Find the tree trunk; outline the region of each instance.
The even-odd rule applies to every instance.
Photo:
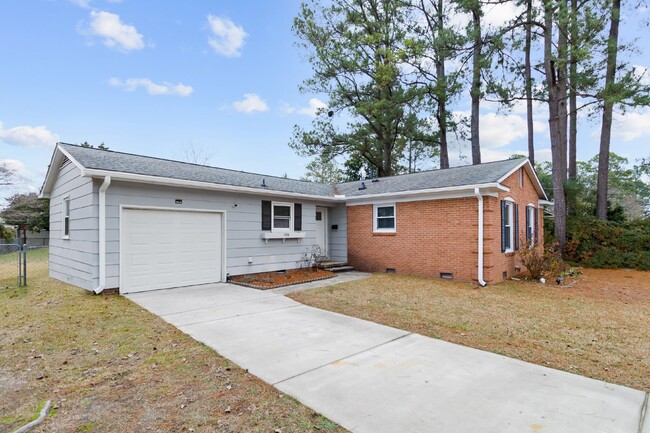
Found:
[[[445,58],[438,48],[436,55],[436,75],[439,97],[437,115],[440,131],[440,168],[443,169],[449,168],[449,162],[447,136],[447,130],[446,85],[445,65],[444,64]],[[437,17],[437,35],[441,40],[444,27],[443,0],[438,0]]]
[[[607,52],[607,64],[605,81],[604,100],[600,144],[598,173],[597,188],[597,204],[596,213],[599,220],[607,220],[608,175],[609,167],[609,154],[611,139],[611,133],[613,109],[614,104],[610,94],[611,88],[615,83],[620,15],[621,0],[613,0],[612,7],[610,32],[609,33]]]
[[[577,77],[577,59],[576,54],[578,39],[577,16],[577,0],[570,0],[570,33],[571,37],[569,67],[569,81],[570,85],[569,94],[569,147],[568,178],[571,180],[577,180],[577,99],[576,95]]]
[[[481,23],[481,16],[480,3],[472,10],[474,39],[473,56],[473,69],[471,89],[471,136],[472,164],[481,164],[480,134],[479,129],[479,125],[481,89],[481,70],[482,66],[481,57],[482,46]]]
[[[548,91],[549,122],[552,156],[554,207],[555,236],[563,253],[566,242],[566,201],[564,189],[564,182],[566,178],[566,154],[563,150],[566,146],[566,142],[562,143],[562,124],[566,125],[566,119],[562,123],[560,117],[561,90],[558,71],[562,68],[557,66],[558,59],[554,58],[553,53],[553,0],[544,0],[544,19],[545,23],[544,40],[544,64]],[[566,129],[563,137],[566,138]]]
[[[528,157],[533,167],[535,166],[533,116],[532,83],[531,50],[532,28],[532,0],[528,0],[526,14],[528,23],[525,28],[525,83],[526,103],[527,123],[528,145]]]

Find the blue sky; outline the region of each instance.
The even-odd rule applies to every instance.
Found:
[[[301,94],[297,86],[310,75],[310,68],[294,44],[291,23],[299,8],[300,1],[235,1],[147,2],[131,0],[7,0],[0,2],[0,59],[0,161],[17,169],[27,180],[18,190],[39,190],[56,141],[104,143],[114,150],[184,160],[183,149],[191,145],[210,150],[210,165],[299,178],[308,160],[299,157],[287,146],[295,123],[308,127],[316,107],[326,104],[324,95]],[[482,115],[483,160],[497,160],[526,149],[524,113],[519,105],[508,117],[496,113],[496,107],[485,104]],[[619,119],[614,132],[613,150],[633,159],[650,155],[647,142],[650,137],[650,111],[642,108]],[[583,122],[578,158],[586,159],[597,153],[599,122]],[[650,66],[646,29],[635,23],[625,25],[625,38],[640,37],[639,47],[646,52],[630,60],[641,68]],[[543,106],[536,114],[538,159],[550,159],[546,112]],[[486,21],[498,22],[513,12],[506,9],[489,10]],[[452,160],[460,164],[459,156],[471,154],[466,143],[451,149]],[[460,112],[469,111],[465,98],[453,107]],[[647,10],[641,10],[637,16],[648,16]]]

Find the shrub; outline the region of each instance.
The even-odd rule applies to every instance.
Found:
[[[522,263],[528,270],[532,279],[540,279],[546,274],[554,275],[559,275],[564,271],[566,267],[562,259],[558,249],[558,244],[556,243],[544,249],[540,247],[534,247],[530,244],[519,251],[519,256]]]
[[[583,265],[598,268],[634,268],[642,270],[650,270],[650,219],[625,222],[601,221],[593,217],[569,217],[567,229],[568,237],[565,252],[565,256],[567,260]]]

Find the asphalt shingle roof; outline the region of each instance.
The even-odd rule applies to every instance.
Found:
[[[393,193],[469,185],[476,185],[496,182],[523,161],[519,159],[491,162],[478,165],[456,167],[444,170],[438,170],[380,178],[375,183],[368,179],[364,181],[366,189],[360,190],[361,181],[350,182],[334,185],[316,183],[201,165],[112,151],[107,151],[60,143],[60,146],[85,168],[116,172],[128,173],[175,179],[251,188],[266,191],[286,192],[327,197],[342,195],[346,197],[359,197],[376,194]],[[263,179],[267,188],[261,187]]]
[[[349,182],[337,185],[338,193],[350,197],[387,193],[393,193],[426,189],[457,187],[468,185],[477,185],[496,182],[520,164],[522,159],[507,160],[485,163],[478,165],[474,165],[455,167],[443,170],[438,170],[399,175],[385,178],[379,178],[375,183],[368,179],[364,181],[366,190],[359,190],[361,182]]]
[[[333,186],[329,185],[226,169],[138,155],[88,148],[67,144],[59,144],[66,151],[85,168],[144,175],[217,184],[252,188],[266,191],[270,190],[311,195],[326,196],[334,196]],[[261,186],[264,179],[267,188]]]

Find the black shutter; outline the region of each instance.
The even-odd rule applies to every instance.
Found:
[[[294,206],[294,231],[301,231],[302,229],[302,205],[299,203],[295,203]]]
[[[534,241],[536,245],[538,242],[538,221],[539,209],[535,208],[534,209]]]
[[[272,202],[270,201],[262,201],[262,230],[266,230],[269,231],[272,229],[271,220],[271,210]]]
[[[514,250],[518,250],[519,248],[519,229],[518,208],[518,204],[514,204]]]
[[[526,216],[525,220],[526,228],[526,238],[527,244],[531,241],[532,235],[530,231],[530,210],[531,206],[526,206]]]
[[[507,213],[506,205],[506,201],[502,199],[501,204],[501,252],[505,252],[506,250],[506,237],[507,235],[505,226],[506,220],[506,211]]]

